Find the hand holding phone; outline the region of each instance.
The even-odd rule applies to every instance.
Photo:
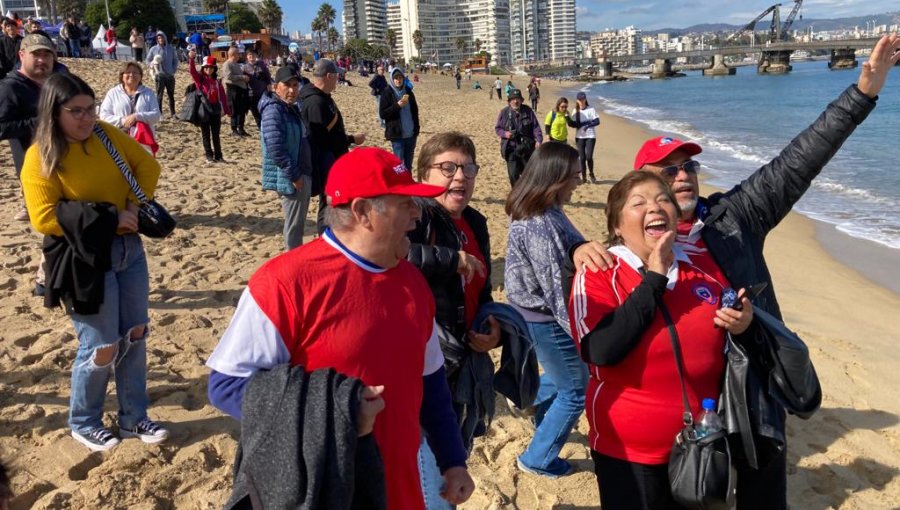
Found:
[[[721,299],[721,308],[731,308],[738,311],[742,309],[741,298],[746,297],[751,301],[758,297],[768,286],[768,282],[762,282],[743,288],[741,293],[735,291],[731,288],[726,288],[723,292]]]

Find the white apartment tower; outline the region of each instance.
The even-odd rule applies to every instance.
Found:
[[[513,62],[520,63],[549,60],[554,61],[562,61],[576,58],[575,25],[575,0],[509,0],[510,16],[510,34]]]
[[[481,41],[480,50],[491,53],[493,64],[507,64],[511,62],[509,39],[509,0],[399,0],[404,57],[407,61],[414,57],[440,64],[449,63],[455,65],[476,54],[476,41]],[[416,48],[412,35],[417,29],[422,33],[422,50]],[[461,49],[456,42],[460,38],[466,43]]]
[[[616,30],[608,29],[592,36],[590,43],[592,53],[595,58],[599,57],[612,56],[632,55],[644,53],[644,47],[641,30],[629,26],[624,29]],[[662,43],[667,44],[668,36]]]
[[[387,27],[387,14],[385,0],[345,0],[342,12],[342,23],[344,31],[344,41],[356,38],[366,40],[371,44],[383,44]]]
[[[387,3],[386,9],[387,29],[393,30],[396,38],[396,42],[393,48],[391,48],[392,56],[397,57],[403,57],[403,42],[405,35],[403,32],[403,28],[400,4],[399,2]]]

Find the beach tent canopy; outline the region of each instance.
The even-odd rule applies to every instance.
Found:
[[[106,36],[107,29],[101,24],[92,42],[92,47],[96,50],[105,50],[106,46],[105,36]]]
[[[447,67],[452,67],[452,64],[450,63],[446,63],[442,66]]]

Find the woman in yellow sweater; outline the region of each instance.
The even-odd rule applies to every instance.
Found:
[[[53,74],[45,83],[41,92],[35,142],[27,151],[21,177],[26,204],[32,226],[39,232],[59,243],[64,233],[57,215],[57,207],[80,203],[87,206],[102,205],[119,218],[112,217],[105,238],[111,241],[109,270],[102,274],[102,298],[97,313],[79,313],[71,303],[66,304],[80,342],[72,370],[69,421],[72,437],[94,451],[106,451],[119,443],[119,438],[102,424],[103,405],[110,376],[114,375],[119,405],[118,430],[121,437],[137,437],[148,443],[158,443],[168,437],[168,431],[149,419],[147,412],[149,401],[146,389],[146,339],[148,318],[149,280],[146,257],[137,229],[137,200],[110,154],[93,131],[98,116],[94,91],[76,75]],[[148,197],[153,197],[160,171],[157,161],[124,132],[101,121],[100,126],[117,149]]]
[[[554,109],[548,112],[545,118],[545,130],[551,141],[555,141],[567,143],[568,137],[567,125],[574,125],[570,117],[568,110],[568,100],[564,96],[558,99]]]

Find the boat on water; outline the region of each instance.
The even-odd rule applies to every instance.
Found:
[[[791,54],[790,61],[795,62],[808,61],[812,61],[813,57],[809,51],[800,50]]]

